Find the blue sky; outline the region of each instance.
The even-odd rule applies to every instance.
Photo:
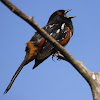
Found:
[[[32,36],[33,36],[35,31],[33,28],[20,18],[14,14],[6,7],[0,2],[0,47],[1,45],[0,54],[0,66],[1,64],[0,71],[0,100],[55,100],[71,100],[75,99],[76,100],[92,100],[92,95],[91,90],[88,84],[84,79],[68,62],[62,61],[57,61],[55,57],[53,62],[51,57],[50,57],[44,62],[36,68],[37,69],[32,70],[33,64],[34,66],[34,61],[29,64],[23,68],[23,69],[15,81],[12,87],[9,92],[5,95],[3,95],[3,91],[4,92],[12,77],[24,58],[25,54],[25,43],[29,41]],[[55,0],[40,0],[9,0],[25,13],[29,16],[34,16],[34,20],[42,27],[45,26],[51,14],[55,11],[61,9],[73,9],[66,15],[68,16],[69,15],[76,16],[76,18],[72,19],[74,27],[74,34],[67,46],[65,47],[68,52],[76,59],[83,62],[86,67],[93,72],[100,72],[100,52],[100,44],[99,46],[100,40],[100,31],[99,33],[100,25],[100,20],[99,22],[100,14],[100,0],[62,0],[61,1]]]

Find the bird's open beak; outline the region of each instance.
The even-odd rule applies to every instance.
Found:
[[[67,9],[69,10],[65,10],[65,15],[66,17],[66,13],[67,13],[73,9]],[[66,18],[73,18],[77,16],[75,16],[69,16]]]

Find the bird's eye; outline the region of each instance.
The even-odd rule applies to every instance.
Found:
[[[57,14],[62,15],[62,13],[60,12]]]

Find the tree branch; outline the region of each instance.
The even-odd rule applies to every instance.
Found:
[[[67,52],[63,46],[62,46],[54,39],[44,30],[36,23],[35,22],[32,17],[30,17],[25,14],[21,11],[9,1],[7,0],[1,0],[1,2],[7,6],[10,10],[21,18],[29,24],[35,29],[37,30],[39,34],[40,34],[45,38],[56,48],[61,52],[61,55],[62,53],[67,60],[68,58],[68,60],[81,74],[87,79],[88,79],[90,75],[88,75],[90,74],[86,75],[86,72],[90,73],[90,72],[85,66],[82,68],[85,68],[85,70],[82,70],[80,66],[82,64],[80,62],[76,60]]]
[[[37,30],[39,34],[40,34],[52,44],[50,45],[53,45],[59,52],[60,50],[60,53],[65,57],[60,58],[64,60],[66,59],[69,63],[73,65],[73,66],[86,80],[90,85],[91,87],[94,99],[95,100],[100,100],[100,97],[97,95],[100,95],[100,81],[97,80],[100,80],[100,72],[99,74],[94,74],[94,73],[89,71],[83,64],[82,62],[75,60],[73,56],[72,56],[67,52],[63,46],[62,46],[54,39],[48,34],[47,33],[47,32],[40,27],[33,19],[33,17],[30,17],[28,16],[20,10],[14,5],[9,1],[7,0],[1,0],[1,2],[5,5],[14,13],[25,21],[29,24],[36,30]],[[99,88],[99,89],[97,88],[98,86]],[[98,76],[99,78],[97,78]]]

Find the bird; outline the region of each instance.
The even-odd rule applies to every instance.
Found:
[[[10,82],[4,93],[5,94],[9,91],[12,86],[12,85],[20,72],[23,68],[23,67],[32,61],[35,60],[35,65],[34,63],[33,69],[35,68],[50,56],[53,54],[55,54],[57,51],[48,41],[37,32],[36,31],[34,35],[26,44],[26,50],[25,48],[26,53],[25,57],[23,61],[15,73]],[[69,9],[67,10],[58,10],[53,13],[50,17],[47,23],[43,28],[48,34],[54,38],[57,42],[63,46],[66,46],[68,43],[70,39],[73,35],[73,24],[71,19],[75,17],[76,16],[66,16],[67,13],[73,9]]]

